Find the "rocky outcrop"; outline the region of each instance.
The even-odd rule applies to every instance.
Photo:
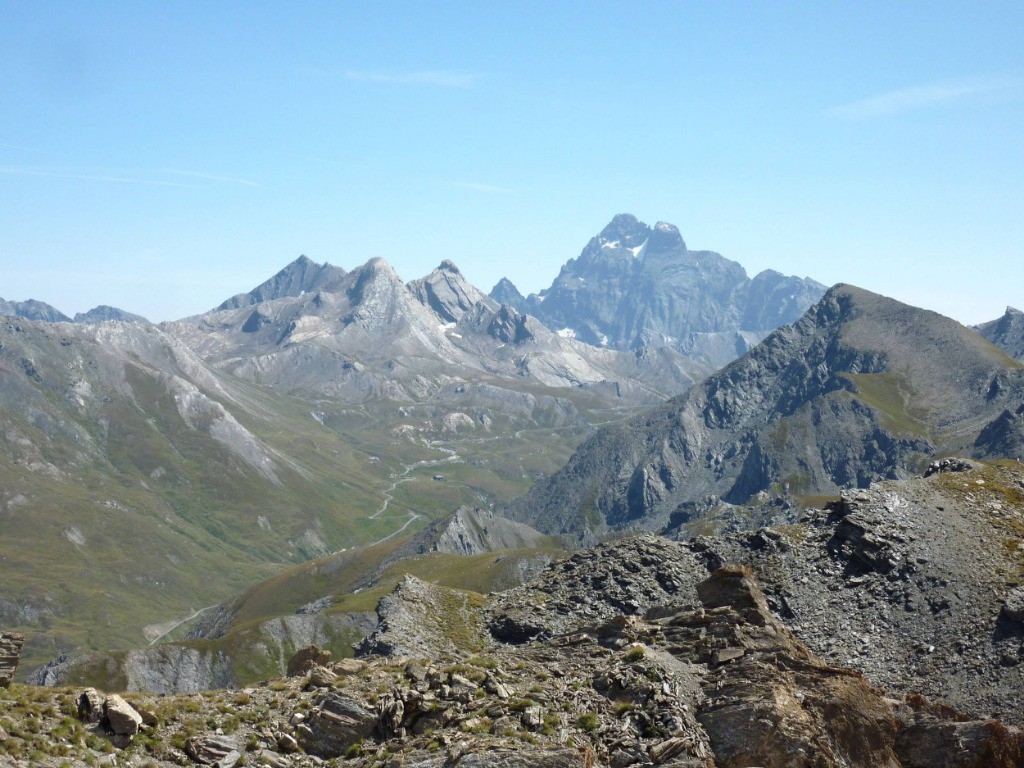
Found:
[[[1008,306],[1003,316],[994,320],[979,325],[974,328],[981,336],[1002,349],[1008,354],[1019,360],[1024,358],[1024,312]]]
[[[227,635],[219,634],[198,646],[192,642],[160,644],[127,651],[97,652],[65,656],[36,669],[29,678],[30,684],[53,686],[79,685],[99,680],[111,687],[128,690],[142,690],[160,693],[184,693],[243,685],[265,677],[269,671],[283,676],[287,672],[286,661],[302,647],[313,645],[333,645],[338,652],[349,650],[354,639],[367,636],[377,626],[372,612],[351,613],[316,613],[287,615],[249,625]]]
[[[3,632],[0,635],[0,688],[8,688],[16,673],[24,643],[24,634]]]
[[[357,656],[380,655],[430,656],[436,658],[451,658],[466,652],[471,647],[479,645],[482,632],[475,605],[477,599],[473,594],[431,584],[407,574],[392,593],[381,600],[377,606],[378,629],[358,644],[356,650]]]
[[[418,581],[406,580],[380,606],[382,629],[372,653],[361,659],[312,664],[307,673],[236,691],[202,692],[183,697],[133,697],[131,706],[140,718],[151,711],[145,744],[150,763],[161,768],[189,761],[204,765],[234,765],[251,763],[286,768],[342,758],[354,768],[378,767],[386,754],[408,766],[483,765],[624,768],[659,764],[676,768],[898,768],[948,766],[1011,768],[1024,760],[1024,735],[1018,727],[994,718],[974,716],[909,693],[881,691],[859,671],[814,654],[778,614],[779,590],[763,591],[750,567],[717,563],[740,538],[682,544],[645,536],[606,544],[511,594],[476,599]],[[5,712],[5,723],[33,719],[32,729],[19,729],[25,750],[42,750],[47,731],[62,724],[60,707],[38,706],[42,694]],[[513,642],[482,630],[489,616],[519,621],[531,616],[545,631]],[[118,748],[127,743],[101,722],[91,739],[67,743],[61,756],[85,762],[104,746],[95,739],[106,734]],[[117,699],[86,691],[79,698],[81,712],[112,711]],[[762,531],[758,553],[787,554],[783,534]],[[921,482],[935,485],[972,472],[937,474]],[[835,511],[822,510],[821,526],[833,526]],[[799,539],[820,547],[824,531]],[[457,600],[464,621],[448,619]],[[302,658],[324,660],[311,649]]]
[[[528,526],[499,515],[490,510],[464,506],[452,513],[433,521],[401,548],[387,562],[392,562],[403,557],[433,552],[460,555],[473,555],[505,549],[548,547],[552,542],[551,538]]]
[[[297,730],[299,743],[307,752],[326,758],[341,757],[354,744],[370,736],[376,730],[378,718],[376,714],[369,711],[357,702],[342,694],[333,692],[325,695],[312,712],[300,725]]]

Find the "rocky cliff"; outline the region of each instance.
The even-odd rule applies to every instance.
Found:
[[[1024,358],[1024,312],[1008,306],[1002,317],[977,326],[975,329],[981,336],[1002,349],[1015,358],[1020,359]]]

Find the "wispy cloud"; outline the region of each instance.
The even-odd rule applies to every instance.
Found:
[[[62,170],[12,167],[0,167],[0,174],[11,175],[17,175],[78,180],[107,182],[129,184],[186,188],[196,188],[196,185],[167,181],[145,179],[122,176],[109,175],[104,173],[82,173]]]
[[[515,194],[515,191],[511,189],[482,183],[457,181],[450,184],[456,187],[479,192],[507,194]]]
[[[829,111],[834,115],[846,118],[859,119],[883,116],[915,110],[954,104],[981,95],[1007,91],[1017,83],[1006,79],[987,78],[989,79],[952,80],[944,81],[896,90],[834,107]]]
[[[263,188],[262,184],[251,180],[233,177],[219,175],[202,172],[190,171],[177,169],[163,168],[158,172],[162,173],[190,177],[236,184]]]
[[[324,76],[340,76],[346,80],[389,85],[417,85],[461,89],[470,88],[477,84],[483,77],[481,73],[447,70],[391,71],[344,70],[339,73],[317,70],[316,72]]]
[[[27,147],[6,143],[0,142],[0,147],[7,149],[12,149],[20,151],[30,152],[34,152],[38,151]]]

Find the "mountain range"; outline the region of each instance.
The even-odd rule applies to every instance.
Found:
[[[690,251],[676,226],[660,221],[653,228],[629,214],[619,214],[585,247],[578,258],[569,260],[548,289],[524,298],[510,281],[503,278],[492,290],[490,297],[533,315],[553,329],[595,345],[623,349],[669,347],[708,362],[717,367],[742,354],[774,329],[797,320],[824,292],[826,287],[808,278],[787,277],[769,269],[750,279],[741,265],[710,251]]]
[[[1017,309],[975,328],[852,286],[746,271],[715,253],[689,251],[676,228],[620,215],[564,267],[550,289],[526,298],[506,279],[485,296],[448,259],[422,278],[405,282],[380,258],[347,270],[300,257],[264,283],[200,315],[156,326],[105,306],[70,321],[41,302],[3,303],[0,342],[0,623],[28,633],[20,677],[34,684],[157,691],[167,698],[42,691],[10,682],[22,648],[22,636],[0,631],[0,757],[18,765],[96,760],[111,748],[128,763],[306,766],[341,757],[368,768],[399,752],[416,766],[637,765],[1014,766],[1024,759],[1021,713],[1024,663],[1024,322]]]
[[[963,452],[976,457],[1005,458],[1007,445],[1021,444],[1021,425],[1014,413],[1024,399],[1024,365],[955,321],[848,285],[831,288],[798,322],[775,331],[749,353],[681,395],[631,421],[599,431],[580,446],[566,466],[508,505],[507,513],[548,533],[571,534],[587,541],[606,531],[634,527],[657,530],[686,523],[701,525],[733,505],[792,494],[835,494],[839,489],[917,472],[934,456]]]
[[[403,282],[386,262],[377,258],[348,270],[300,257],[263,283],[198,316],[156,325],[106,306],[70,319],[42,302],[3,303],[0,310],[11,317],[0,325],[0,417],[2,421],[0,548],[5,570],[0,586],[0,615],[4,625],[30,631],[25,658],[36,664],[64,651],[133,646],[163,635],[165,626],[229,597],[277,568],[414,529],[462,504],[484,506],[512,498],[561,465],[595,425],[614,423],[686,389],[712,371],[711,364],[670,346],[596,346],[551,329],[535,316],[484,295],[448,260],[420,279]]]

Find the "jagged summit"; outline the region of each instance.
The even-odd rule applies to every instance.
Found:
[[[446,259],[426,277],[408,282],[408,288],[419,301],[433,310],[446,322],[456,322],[468,311],[476,305],[482,303],[496,309],[497,305],[488,297],[467,281],[456,265],[450,260]]]
[[[976,326],[975,330],[983,337],[1017,359],[1024,359],[1024,312],[1012,307],[1008,306],[1004,314],[999,318]]]
[[[687,248],[678,228],[670,223],[658,221],[652,231],[648,244],[648,251],[672,250],[685,253]]]
[[[275,275],[249,292],[236,295],[218,306],[217,310],[235,309],[289,296],[299,296],[306,292],[318,290],[332,291],[336,289],[346,274],[345,270],[327,263],[319,264],[302,255],[285,267]]]
[[[630,214],[619,214],[586,245],[578,258],[567,261],[550,288],[527,298],[518,308],[537,317],[549,327],[568,330],[587,343],[621,349],[667,346],[719,366],[730,361],[777,327],[796,320],[826,289],[813,280],[763,274],[751,281],[742,266],[712,251],[690,251],[677,227],[661,220],[652,228]]]
[[[91,323],[112,321],[125,322],[139,322],[147,324],[150,323],[146,318],[108,305],[99,305],[84,313],[77,313],[74,318],[74,323]]]
[[[32,299],[24,301],[6,301],[0,297],[0,315],[4,315],[45,322],[71,322],[71,319],[49,304]]]
[[[508,305],[522,312],[526,302],[525,298],[512,281],[503,276],[495,285],[488,295],[500,304]]]
[[[641,246],[647,240],[651,233],[651,228],[631,214],[625,213],[615,215],[611,221],[588,246],[595,243],[598,247],[619,247],[628,249]]]

